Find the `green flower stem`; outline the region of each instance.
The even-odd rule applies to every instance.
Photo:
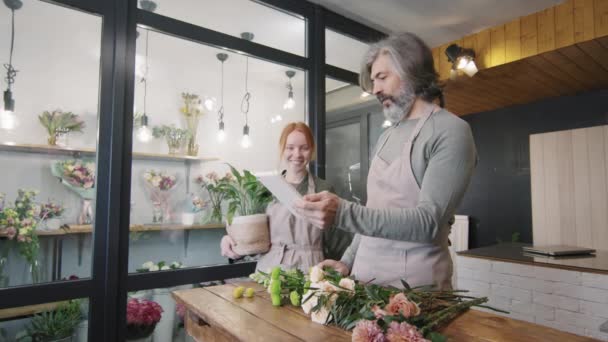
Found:
[[[488,297],[482,297],[466,302],[462,302],[442,310],[429,316],[428,319],[432,320],[424,326],[420,331],[423,336],[432,331],[438,327],[442,324],[453,319],[461,313],[465,311],[471,307],[484,303],[488,301]]]

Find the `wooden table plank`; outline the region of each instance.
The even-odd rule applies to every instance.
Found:
[[[279,328],[261,319],[242,309],[238,305],[229,302],[204,288],[174,291],[173,296],[175,300],[181,303],[187,303],[187,308],[211,326],[227,336],[231,336],[240,341],[302,341],[302,339],[290,334]]]
[[[285,305],[280,309],[273,306],[271,302],[264,297],[265,291],[258,293],[252,298],[244,298],[234,299],[232,295],[233,286],[227,286],[221,285],[204,288],[207,290],[223,298],[227,301],[237,305],[244,310],[261,319],[291,334],[302,338],[307,341],[351,341],[351,335],[347,332],[342,330],[336,329],[313,322],[307,316],[304,320],[300,314],[290,310],[283,310],[283,308],[292,307],[289,305]],[[294,308],[302,312],[300,309]]]

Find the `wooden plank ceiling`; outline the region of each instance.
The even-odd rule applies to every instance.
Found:
[[[608,36],[579,43],[490,68],[481,70],[472,78],[464,76],[459,77],[446,83],[445,92],[446,108],[457,115],[463,115],[493,110],[519,104],[524,104],[547,98],[571,95],[598,89],[608,89]]]
[[[521,18],[482,31],[442,45],[433,49],[435,67],[446,86],[445,91],[447,108],[456,114],[463,115],[497,109],[553,97],[571,95],[592,90],[608,88],[608,0],[567,0],[560,4]],[[479,71],[474,77],[460,76],[453,80],[449,79],[451,64],[445,56],[445,50],[451,43],[474,50],[476,54],[476,63]]]

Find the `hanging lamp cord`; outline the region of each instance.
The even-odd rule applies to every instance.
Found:
[[[9,63],[4,65],[7,71],[6,81],[8,86],[8,90],[11,90],[11,85],[15,82],[15,78],[18,71],[13,68],[12,62],[14,46],[15,28],[15,10],[11,8],[12,14],[11,18],[12,22],[11,27],[11,41],[10,48]]]
[[[248,55],[246,58],[246,65],[245,90],[245,94],[242,100],[241,107],[241,111],[244,113],[245,117],[245,126],[248,126],[248,115],[250,103],[251,94],[248,90]]]
[[[221,93],[220,100],[221,104],[220,108],[218,112],[219,120],[218,120],[220,123],[223,122],[224,114],[224,106],[223,102],[224,96],[224,61],[221,61]]]
[[[147,115],[147,87],[148,67],[149,45],[149,31],[150,30],[146,29],[145,53],[145,63],[144,76],[141,82],[145,83],[144,84],[144,92],[143,103],[144,111],[143,113]]]

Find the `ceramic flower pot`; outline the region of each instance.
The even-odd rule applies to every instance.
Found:
[[[232,224],[227,225],[227,232],[236,243],[234,250],[237,254],[244,255],[249,255],[263,253],[267,252],[270,247],[270,236],[268,222],[268,218],[266,214],[255,214],[257,215],[242,216],[234,218]]]
[[[182,224],[190,226],[194,224],[195,216],[197,214],[188,212],[183,212],[182,215]]]

